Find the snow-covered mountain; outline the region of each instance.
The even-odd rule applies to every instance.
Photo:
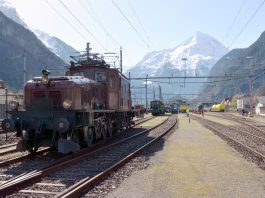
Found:
[[[62,59],[67,63],[69,64],[70,60],[73,60],[69,57],[72,55],[74,55],[77,50],[76,50],[72,47],[64,42],[58,38],[50,35],[49,34],[44,32],[44,31],[34,29],[36,30],[33,30],[32,28],[33,33],[44,43],[47,48],[48,48],[54,53]]]
[[[5,0],[0,0],[0,11],[4,13],[6,16],[10,18],[17,23],[32,31],[38,38],[38,39],[42,41],[42,43],[54,53],[62,59],[67,63],[71,60],[70,55],[73,55],[76,51],[75,49],[64,42],[58,38],[51,35],[43,31],[39,30],[37,30],[28,26],[20,17],[16,10],[11,3]]]
[[[12,5],[11,3],[5,0],[0,0],[0,11],[8,17],[19,24],[27,28],[27,26],[24,22],[19,16],[16,10]]]
[[[226,54],[229,50],[225,47],[219,42],[210,36],[201,32],[197,32],[190,38],[178,46],[172,49],[165,49],[160,51],[156,51],[149,53],[135,66],[131,68],[127,71],[127,75],[130,71],[130,77],[146,77],[146,75],[155,77],[182,76],[186,75],[187,76],[207,76],[213,66],[222,56]],[[160,81],[160,83],[155,83],[162,85],[162,92],[167,93],[179,94],[190,93],[197,94],[200,86],[201,86],[201,82],[205,79],[186,79],[184,85],[180,83],[185,81],[183,79],[179,80],[176,79],[171,81],[167,80],[168,83]],[[138,86],[139,83],[132,81],[133,85]],[[195,81],[192,85],[191,81]],[[181,91],[180,84],[182,89]]]
[[[228,49],[226,48],[220,43],[209,35],[199,32],[198,32],[190,38],[175,48],[162,50],[149,53],[135,66],[128,70],[131,74],[131,76],[146,76],[147,74],[150,76],[160,76],[166,73],[173,72],[173,74],[178,73],[184,73],[186,66],[186,75],[193,75],[195,74],[200,75],[207,75],[214,64],[224,55],[228,52]]]

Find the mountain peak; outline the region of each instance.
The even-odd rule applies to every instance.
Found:
[[[187,70],[193,75],[194,73],[199,74],[207,74],[216,61],[229,51],[229,50],[216,40],[210,36],[204,33],[200,32],[196,32],[195,34],[178,46],[172,49],[165,49],[160,51],[152,52],[148,54],[134,67],[138,74],[143,76],[147,74],[155,76],[160,75],[165,71],[165,66],[174,70],[177,70],[181,72],[184,71],[184,64],[182,60],[183,58],[187,58]],[[132,68],[131,71],[135,69]],[[205,72],[201,71],[204,70]]]
[[[5,0],[0,0],[0,11],[2,12],[8,17],[17,23],[27,28],[27,27],[23,20],[22,21],[18,14],[16,10],[13,5],[9,2]]]
[[[210,56],[216,59],[218,59],[226,53],[228,52],[228,49],[218,41],[212,37],[207,34],[198,31],[195,34],[185,41],[180,45],[175,48],[175,53],[182,53],[185,57],[192,56],[198,54],[206,56]]]

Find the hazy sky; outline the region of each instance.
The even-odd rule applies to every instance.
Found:
[[[16,8],[18,13],[29,25],[47,32],[61,39],[78,50],[84,50],[86,46],[86,41],[90,42],[94,52],[106,52],[105,50],[118,53],[120,44],[123,49],[123,57],[124,65],[132,66],[142,59],[146,53],[157,50],[173,48],[181,43],[198,31],[208,34],[216,39],[231,49],[236,48],[245,48],[252,44],[260,35],[265,29],[265,5],[262,6],[254,17],[245,28],[236,41],[234,41],[237,36],[257,9],[265,0],[9,0]],[[67,11],[64,5],[72,12],[73,16]],[[121,12],[125,15],[126,19],[122,16]]]

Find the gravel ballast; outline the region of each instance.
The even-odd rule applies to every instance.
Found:
[[[125,179],[117,188],[105,196],[108,197],[160,197],[264,197],[265,193],[265,172],[254,164],[243,158],[242,155],[229,146],[211,131],[205,128],[195,120],[191,120],[190,125],[186,116],[179,114],[179,127],[176,132],[171,135],[165,143],[163,150],[158,151],[155,155],[151,157],[148,163],[151,164],[148,168],[134,172],[131,176]]]

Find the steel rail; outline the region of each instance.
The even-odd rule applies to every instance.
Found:
[[[55,196],[55,198],[65,198],[76,197],[86,190],[90,189],[91,188],[97,183],[106,177],[113,171],[119,168],[124,164],[134,157],[135,155],[143,150],[152,144],[157,141],[166,134],[175,126],[177,121],[165,131],[159,135],[159,136],[152,140],[147,143],[140,148],[133,152],[128,155],[117,163],[91,178],[89,177],[86,178],[77,183],[65,190],[61,193]]]
[[[17,143],[12,143],[14,144],[8,144],[1,146],[0,145],[0,149],[5,149],[3,148],[11,147],[17,145]]]
[[[214,114],[216,115],[208,115],[211,116],[218,117],[220,118],[227,119],[228,116],[230,120],[231,118],[232,120],[245,125],[251,127],[256,130],[262,133],[265,133],[265,131],[257,127],[250,123],[246,123],[249,122],[249,121],[252,122],[256,122],[254,121],[248,120],[244,120],[243,122],[242,118],[238,117],[238,118],[235,116],[230,114],[226,114],[226,117],[218,115]],[[246,122],[244,121],[248,121]]]
[[[248,146],[231,137],[230,136],[225,134],[221,132],[220,131],[220,130],[215,127],[208,125],[210,124],[203,123],[204,125],[213,131],[222,136],[239,145],[240,146],[253,153],[257,156],[261,158],[263,160],[265,160],[265,155],[261,154],[260,152],[256,151]],[[203,119],[205,118],[201,118],[197,117],[197,119],[200,118],[198,119]],[[193,117],[192,115],[191,117]]]
[[[26,153],[28,154],[24,154],[20,156],[16,157],[0,162],[0,167],[6,166],[12,164],[19,162],[32,156],[32,154],[30,153]],[[42,149],[36,152],[36,154],[42,154],[47,152],[50,151],[50,148],[46,148]]]
[[[107,150],[112,147],[114,147],[122,143],[128,142],[130,140],[146,133],[158,127],[164,123],[169,119],[167,118],[166,120],[159,124],[151,128],[144,131],[138,133],[127,138],[103,147],[95,150],[90,151],[89,153],[85,153],[77,156],[71,155],[71,158],[67,157],[70,159],[63,161],[62,159],[57,162],[53,163],[53,164],[39,170],[35,170],[30,172],[26,174],[23,174],[0,185],[0,194],[10,194],[11,191],[14,191],[20,187],[18,186],[23,186],[27,184],[32,182],[32,180],[37,181],[35,180],[40,180],[41,178],[46,176],[60,169],[61,168],[70,164],[74,164],[79,162],[79,161],[95,154],[102,151]]]
[[[225,126],[228,128],[243,134],[246,135],[256,138],[265,142],[265,138],[255,135],[245,131],[244,129],[239,129],[233,126]],[[214,115],[214,117],[216,117],[224,119],[229,120],[227,117],[217,116]],[[255,128],[253,129],[260,131],[258,132],[264,133],[264,131],[261,131],[257,129],[259,128]],[[208,120],[215,123],[220,124],[220,123],[210,120]],[[253,127],[253,125],[252,125],[248,125],[246,126]],[[233,120],[237,122],[236,118]],[[233,119],[232,116],[231,119]],[[246,123],[241,123],[243,124],[244,124]],[[238,122],[240,123],[242,122]]]
[[[154,116],[148,117],[148,118],[138,119],[138,120],[136,120],[134,122],[138,122],[138,123],[135,123],[132,127],[136,126],[145,122],[155,118]],[[138,121],[139,121],[139,122]]]

